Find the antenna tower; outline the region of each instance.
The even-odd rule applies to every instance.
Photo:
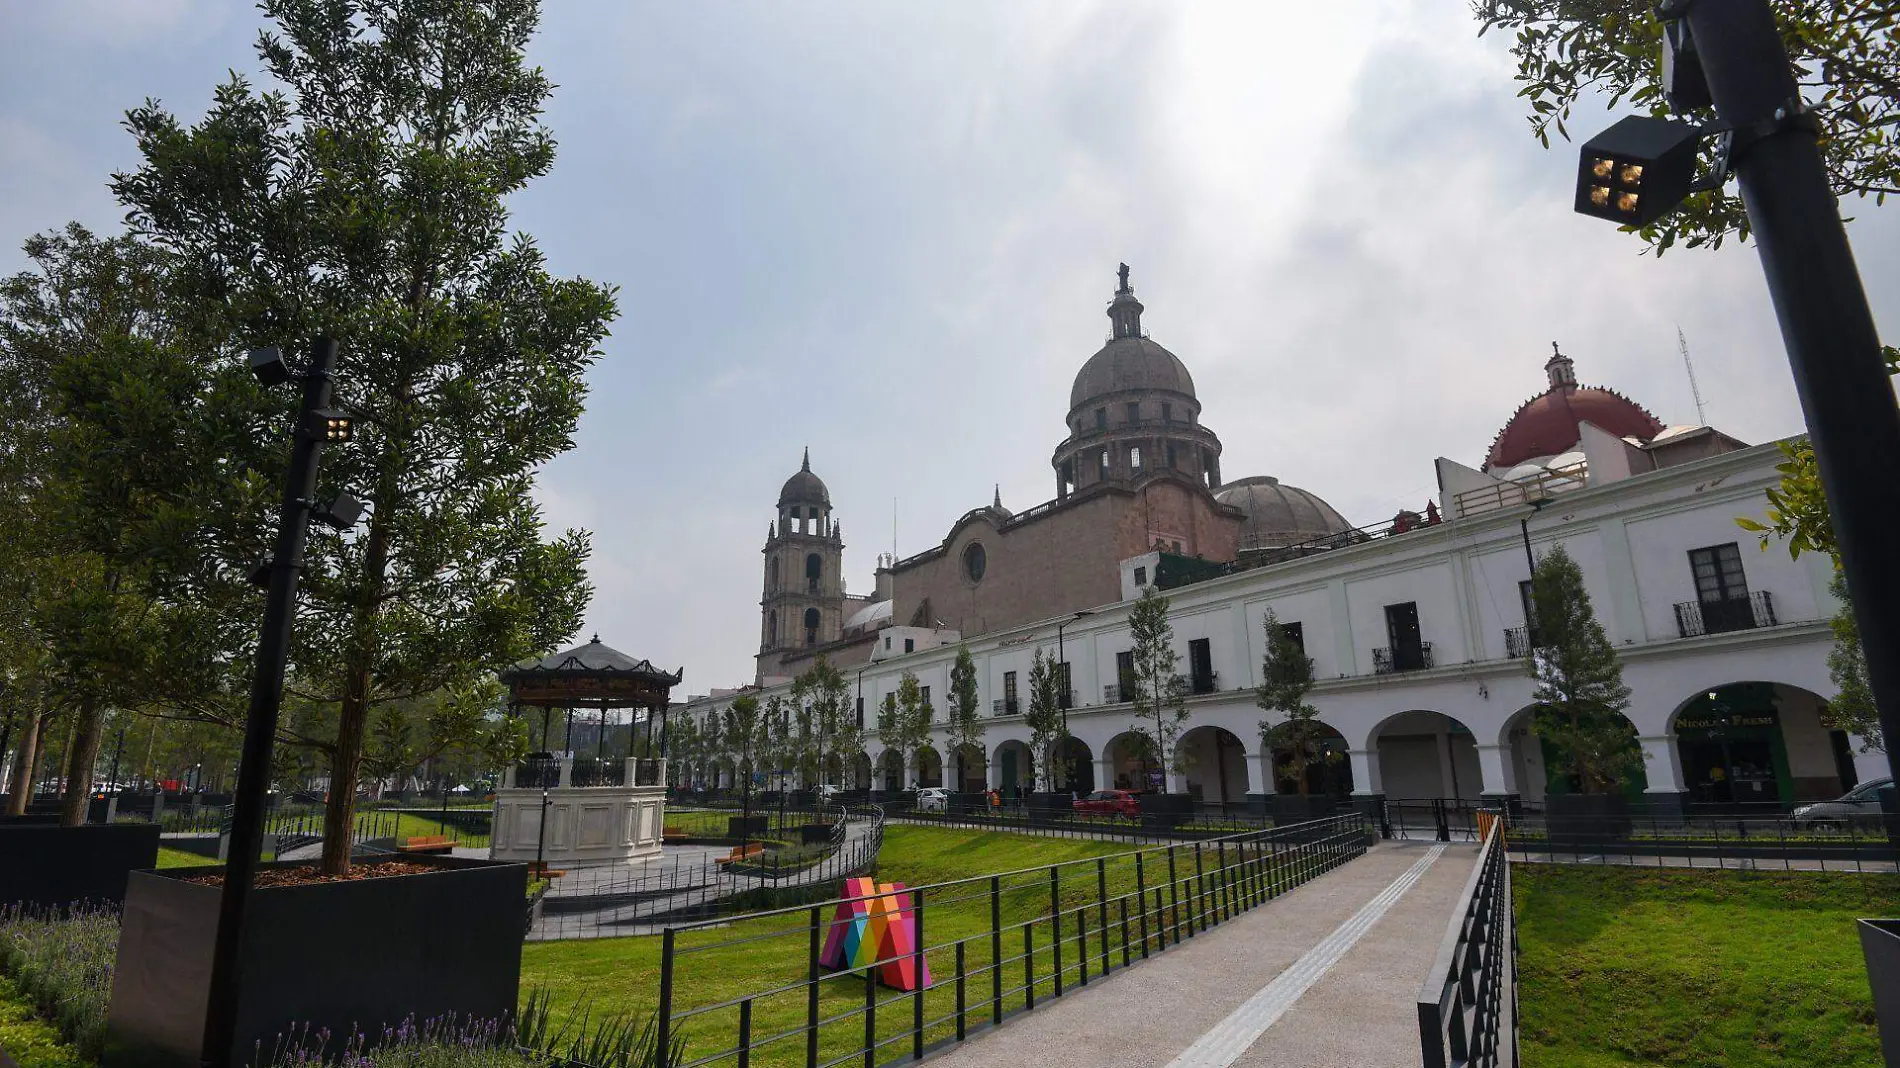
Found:
[[[1702,425],[1707,425],[1704,401],[1700,393],[1691,359],[1682,330],[1678,325],[1678,341],[1679,349],[1688,377],[1697,411],[1698,423]]]

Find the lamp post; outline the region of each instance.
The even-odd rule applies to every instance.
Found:
[[[542,801],[537,837],[537,853],[535,866],[536,876],[546,878],[546,869],[544,857],[544,849],[547,815],[551,799],[549,790],[543,782]],[[541,770],[543,775],[547,774],[545,766]]]
[[[1061,713],[1064,780],[1064,788],[1073,792],[1073,773],[1072,760],[1068,752],[1067,742],[1070,736],[1067,713],[1073,702],[1072,695],[1071,673],[1066,657],[1064,641],[1064,632],[1067,626],[1081,619],[1095,614],[1093,610],[1080,610],[1058,623],[1058,661],[1062,678],[1062,689],[1059,702]]]
[[[253,373],[266,387],[301,378],[303,391],[273,558],[252,577],[268,586],[233,805],[233,812],[208,993],[201,1059],[213,1068],[223,1068],[230,1063],[237,1024],[237,988],[244,918],[261,851],[274,739],[279,716],[297,589],[309,521],[313,516],[343,527],[354,524],[362,505],[346,495],[320,514],[314,501],[321,449],[326,442],[347,442],[351,433],[351,419],[329,408],[338,343],[322,336],[311,344],[310,359],[301,374],[293,374],[276,348],[256,350],[249,359]]]

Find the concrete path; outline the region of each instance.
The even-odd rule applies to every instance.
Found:
[[[1064,997],[940,1055],[939,1063],[960,1068],[1157,1068],[1415,1068],[1420,1059],[1415,1000],[1477,857],[1476,845],[1383,841],[1365,855],[1291,893],[1128,970],[1066,993]]]

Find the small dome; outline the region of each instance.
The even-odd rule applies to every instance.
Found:
[[[1074,380],[1071,396],[1071,411],[1082,408],[1095,399],[1131,391],[1168,391],[1195,398],[1195,388],[1189,371],[1180,359],[1160,345],[1145,337],[1122,337],[1113,339],[1087,361]]]
[[[1511,467],[1533,459],[1569,452],[1582,439],[1578,424],[1587,421],[1619,437],[1634,437],[1648,441],[1664,429],[1663,423],[1638,404],[1610,390],[1593,387],[1558,386],[1529,401],[1519,409],[1500,432],[1491,449],[1484,468],[1490,470]]]
[[[809,453],[807,448],[800,470],[784,483],[777,503],[780,508],[793,504],[819,504],[828,508],[830,504],[828,489],[823,481],[810,470]]]
[[[1227,484],[1216,493],[1217,500],[1240,509],[1247,514],[1240,527],[1240,548],[1245,549],[1277,548],[1349,530],[1351,526],[1339,513],[1319,497],[1305,490],[1281,484],[1278,479],[1269,475],[1241,479]]]

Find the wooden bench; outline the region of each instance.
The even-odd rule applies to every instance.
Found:
[[[406,853],[450,853],[454,847],[453,838],[445,835],[432,835],[430,836],[412,836],[405,839],[398,851]]]
[[[727,865],[756,856],[763,852],[763,846],[753,842],[742,847],[738,846],[733,847],[728,856],[719,860],[718,864]]]

